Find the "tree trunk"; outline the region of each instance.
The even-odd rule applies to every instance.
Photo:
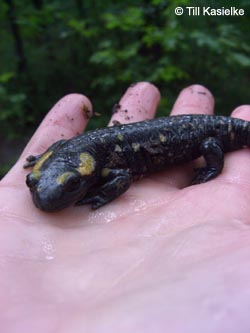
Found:
[[[17,58],[17,63],[18,71],[19,73],[23,73],[27,71],[27,64],[24,52],[23,43],[20,32],[19,27],[17,23],[16,16],[15,5],[13,1],[11,0],[4,0],[7,5],[8,11],[7,9],[7,13],[10,24],[13,37],[15,46],[15,50]]]

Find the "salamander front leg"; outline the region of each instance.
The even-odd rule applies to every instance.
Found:
[[[32,167],[37,163],[40,158],[41,158],[42,154],[38,155],[30,155],[26,158],[26,162],[23,166],[23,168],[28,168]]]
[[[201,152],[205,159],[206,163],[206,167],[202,168],[195,169],[196,175],[192,182],[192,185],[197,184],[204,183],[214,178],[221,173],[222,170],[224,165],[224,155],[221,142],[217,139],[213,137],[209,137],[202,142],[201,147]]]
[[[26,158],[26,162],[23,166],[23,168],[27,168],[34,167],[34,166],[43,155],[48,152],[54,152],[63,145],[66,141],[67,140],[59,140],[51,145],[45,152],[45,153],[37,155],[31,155]]]
[[[103,177],[106,178],[106,182],[98,188],[96,188],[92,192],[88,194],[82,199],[76,202],[76,206],[77,205],[91,204],[92,209],[96,209],[110,202],[125,192],[129,187],[132,181],[131,174],[127,171],[122,169],[114,170],[109,169],[104,172],[108,173]]]

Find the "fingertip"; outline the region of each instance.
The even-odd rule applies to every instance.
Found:
[[[133,84],[128,88],[119,102],[119,103],[114,106],[113,111],[113,115],[109,123],[110,127],[111,126],[117,123],[121,123],[122,124],[135,122],[153,118],[160,100],[160,93],[157,87],[151,83],[147,82],[138,82]]]
[[[26,147],[23,153],[26,156],[30,154],[39,154],[49,147],[54,142],[61,139],[68,139],[76,135],[81,133],[86,126],[89,118],[92,116],[92,105],[89,99],[85,96],[80,94],[75,93],[73,94],[69,94],[61,98],[52,108],[45,117]]]
[[[207,88],[199,84],[195,84],[190,86],[183,89],[180,93],[174,105],[172,110],[171,115],[186,114],[212,114],[214,107],[214,98],[211,92]]]
[[[250,121],[250,105],[243,105],[239,106],[235,109],[233,111],[231,115],[232,117],[239,118],[249,121]]]
[[[225,165],[224,170],[219,178],[227,184],[232,184],[236,186],[235,189],[240,189],[241,193],[243,194],[245,190],[249,191],[250,187],[250,173],[249,168],[250,158],[249,149],[243,149],[227,154],[225,160]],[[233,117],[242,119],[250,122],[250,105],[242,105],[235,108],[231,114],[232,118]]]
[[[72,102],[74,104],[72,105],[78,106],[80,103],[84,112],[87,117],[87,119],[91,117],[93,112],[92,111],[92,104],[88,97],[85,95],[78,93],[71,93],[62,97],[55,105],[56,106],[57,104],[64,103],[68,106],[69,104],[70,106]],[[71,110],[68,111],[71,112]]]
[[[62,126],[63,129],[67,128],[73,132],[69,135],[75,135],[77,131],[82,131],[93,114],[92,105],[90,101],[87,96],[77,93],[73,93],[64,96],[55,104],[44,119],[40,126],[41,127],[46,127],[47,125],[51,126],[50,122],[52,122],[52,125]]]

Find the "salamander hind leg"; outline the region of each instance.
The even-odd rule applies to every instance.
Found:
[[[223,168],[224,164],[224,155],[222,147],[222,143],[218,139],[213,137],[210,137],[205,139],[202,143],[200,148],[202,154],[205,159],[206,163],[206,167],[202,168],[199,168],[195,170],[196,174],[191,184],[193,185],[197,184],[204,183],[214,178],[220,174]]]
[[[82,199],[76,202],[76,206],[77,205],[91,204],[92,209],[96,209],[110,202],[125,192],[129,187],[132,181],[132,177],[128,171],[122,169],[112,170],[109,169],[104,177],[106,182],[98,188],[96,188]]]

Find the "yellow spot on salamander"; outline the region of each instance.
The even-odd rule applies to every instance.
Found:
[[[101,172],[102,177],[106,177],[110,174],[111,170],[112,169],[107,168],[103,168]]]
[[[132,143],[132,147],[135,152],[139,151],[140,147],[140,144],[138,143]]]
[[[118,140],[123,141],[124,138],[122,134],[118,134],[117,136]]]
[[[92,174],[92,173],[95,169],[95,160],[91,154],[86,152],[80,154],[80,163],[78,168],[77,169],[81,175],[85,176],[88,175]]]
[[[228,131],[230,138],[231,141],[233,142],[235,138],[235,134],[233,128],[233,126],[231,120],[229,120],[228,127]]]
[[[43,164],[53,153],[53,151],[49,151],[45,153],[44,153],[35,165],[32,171],[32,174],[35,179],[39,179],[41,175],[41,171],[40,170]]]
[[[232,130],[230,133],[230,140],[233,142],[235,139],[235,134]]]
[[[167,140],[166,136],[161,133],[160,132],[159,137],[161,142],[163,143],[167,141]]]
[[[66,172],[64,173],[59,176],[58,176],[56,180],[57,184],[61,185],[65,183],[68,178],[75,175],[73,172]]]
[[[115,147],[114,151],[117,152],[122,152],[122,148],[118,145],[115,145]]]
[[[40,169],[39,171],[34,170],[36,171],[33,170],[32,173],[32,177],[33,175],[34,179],[39,180],[39,179],[41,175]]]
[[[41,192],[42,191],[42,187],[43,186],[39,185],[36,190],[37,192]]]

